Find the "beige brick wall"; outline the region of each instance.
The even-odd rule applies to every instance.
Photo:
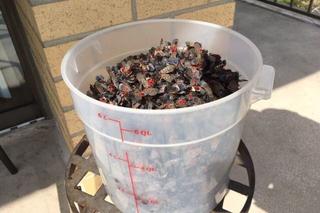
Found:
[[[174,11],[192,7],[195,6],[202,5],[207,3],[207,0],[174,0],[176,1],[168,0],[156,0],[152,1],[148,0],[137,0],[137,14],[139,19],[155,16]]]
[[[61,76],[61,72],[60,68],[62,59],[65,54],[76,42],[77,41],[72,41],[74,42],[70,42],[55,46],[46,48],[44,49],[47,60],[50,68],[50,72],[53,78],[56,78]]]
[[[83,124],[82,123],[76,114],[77,113],[73,110],[70,111],[65,113],[64,114],[67,125],[67,129],[68,128],[70,134],[73,135],[77,133],[82,132],[83,128]]]
[[[69,107],[73,105],[70,92],[68,88],[64,82],[65,81],[58,81],[60,82],[55,83],[55,85],[57,92],[58,97],[61,107],[64,108]]]
[[[60,67],[62,59],[65,54],[77,41],[85,36],[96,31],[110,26],[137,20],[155,17],[163,18],[167,17],[200,20],[231,27],[233,24],[235,4],[232,0],[122,0],[69,0],[35,6],[31,7],[27,0],[15,0],[26,32],[28,36],[28,40],[32,48],[34,60],[41,77],[45,90],[44,92],[48,98],[50,107],[52,110],[59,127],[70,149],[72,149],[85,134],[82,122],[79,119],[73,109],[73,105],[70,93],[66,85],[62,80]]]
[[[33,8],[34,14],[42,40],[46,41],[84,32],[95,30],[108,26],[130,21],[132,16],[130,0],[107,0],[109,1],[101,0],[69,0],[50,4],[40,5]]]

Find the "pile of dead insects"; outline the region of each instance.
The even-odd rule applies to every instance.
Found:
[[[187,107],[210,102],[226,96],[238,90],[239,88],[239,73],[225,68],[227,62],[221,59],[220,55],[210,53],[204,49],[199,42],[186,42],[186,47],[178,47],[178,40],[176,39],[171,42],[164,42],[162,38],[158,47],[153,47],[146,53],[129,56],[116,65],[111,67],[106,67],[106,73],[96,76],[96,81],[90,88],[87,95],[103,102],[114,105],[133,108],[144,109],[167,109]]]

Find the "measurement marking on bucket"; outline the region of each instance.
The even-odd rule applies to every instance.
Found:
[[[121,138],[122,142],[124,141],[124,134],[122,133],[127,132],[133,134],[142,136],[147,137],[152,135],[152,134],[149,130],[141,129],[127,129],[122,127],[122,124],[120,120],[118,120],[111,118],[107,115],[103,113],[99,112],[98,115],[99,118],[103,119],[103,120],[116,122],[118,124]]]
[[[137,195],[135,189],[135,187],[133,181],[133,176],[130,168],[130,164],[129,161],[130,163],[127,151],[125,154],[126,154],[126,158],[128,166],[129,173],[132,189],[133,195],[135,203],[136,208],[136,212],[139,213],[138,200]]]
[[[155,167],[151,165],[147,165],[140,163],[136,163],[128,162],[130,163],[130,167],[135,169],[139,169],[146,172],[155,172],[156,170],[156,168]],[[127,162],[126,158],[122,158],[122,157],[116,154],[114,154],[110,152],[108,152],[108,156],[109,156],[114,159],[117,160],[125,162]]]
[[[152,135],[150,131],[148,130],[137,130],[139,129],[131,130],[122,128],[121,130],[124,131],[138,135],[145,136],[150,136]]]
[[[127,152],[125,152],[125,158],[123,158],[117,155],[115,155],[109,152],[109,156],[117,160],[119,160],[127,163],[129,175],[132,191],[132,196],[133,196],[136,209],[136,213],[140,213],[139,209],[138,200],[139,199],[140,199],[137,194],[132,172],[131,168],[138,169],[140,169],[146,172],[153,172],[157,170],[154,166],[150,166],[139,164],[134,164],[129,161],[129,156]],[[96,115],[100,118],[107,121],[111,121],[117,123],[118,127],[119,127],[119,131],[122,144],[125,140],[124,139],[124,132],[126,132],[146,137],[152,135],[152,133],[148,130],[130,129],[126,129],[122,127],[122,124],[120,120],[114,119],[109,117],[105,114],[100,112]],[[142,200],[142,203],[146,204],[150,203],[151,204],[157,204],[159,203],[157,199],[153,198],[148,198],[150,199],[146,199]]]
[[[137,199],[142,202],[142,203],[146,205],[148,204],[152,205],[156,205],[160,203],[159,202],[156,198],[150,197],[142,197],[138,196]],[[118,190],[131,196],[133,196],[133,193],[127,190],[122,187],[118,186],[117,188]]]

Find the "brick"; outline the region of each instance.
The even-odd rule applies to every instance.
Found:
[[[67,51],[78,41],[73,41],[75,42],[70,42],[63,44],[51,47],[46,48],[44,49],[45,53],[48,63],[52,77],[55,78],[61,76],[61,68],[60,70],[62,60]]]
[[[183,14],[178,16],[176,16],[176,18],[187,19],[199,20],[213,23],[221,25],[228,27],[232,27],[234,21],[235,3],[233,2],[230,3],[224,4],[204,9],[200,10],[190,13]]]
[[[70,135],[74,134],[83,130],[84,130],[84,128],[83,124],[76,114],[77,113],[73,110],[65,113],[64,113],[66,124]]]
[[[137,14],[139,19],[145,18],[158,15],[165,13],[171,12],[177,10],[183,9],[196,6],[207,3],[207,0],[153,0],[155,1],[147,0],[137,0]]]
[[[64,82],[65,81],[60,81],[56,83],[55,84],[58,96],[59,101],[61,105],[61,107],[69,107],[73,105],[72,99],[71,96],[69,89]]]
[[[47,41],[68,36],[85,32],[93,31],[98,29],[117,24],[130,21],[132,17],[131,10],[131,0],[107,0],[109,1],[101,0],[69,0],[54,3],[41,5],[33,7],[34,16],[37,23],[42,40]]]

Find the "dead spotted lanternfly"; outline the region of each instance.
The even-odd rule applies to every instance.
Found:
[[[130,56],[127,57],[114,66],[106,68],[106,72],[96,77],[96,82],[91,85],[87,94],[93,98],[109,104],[126,107],[141,109],[168,109],[188,107],[210,102],[226,96],[238,90],[239,88],[239,73],[226,68],[226,61],[221,59],[220,55],[210,53],[202,47],[202,44],[198,42],[186,42],[186,46],[182,47],[178,47],[178,38],[170,42],[161,39],[159,46],[150,48],[148,52]]]

